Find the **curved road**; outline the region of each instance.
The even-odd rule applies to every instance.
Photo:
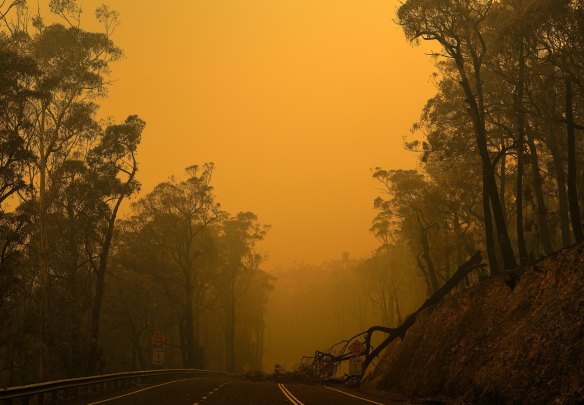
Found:
[[[383,404],[374,400],[362,398],[360,393],[344,392],[335,387],[290,383],[283,384],[270,381],[255,382],[231,377],[199,377],[169,382],[135,389],[131,391],[112,394],[106,397],[93,400],[90,405],[168,404],[179,405],[284,405],[311,405],[315,404],[348,405],[358,405]]]

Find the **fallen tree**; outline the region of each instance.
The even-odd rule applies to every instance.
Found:
[[[461,265],[453,275],[430,297],[414,312],[408,316],[400,326],[393,328],[382,326],[374,326],[348,339],[340,341],[325,351],[316,351],[313,356],[305,356],[302,360],[302,368],[307,369],[312,373],[324,380],[342,383],[359,381],[373,360],[390,344],[397,338],[403,339],[408,329],[414,324],[419,313],[438,303],[474,270],[486,267],[482,262],[482,255],[478,252],[467,261]],[[337,369],[341,362],[348,360],[355,355],[348,350],[351,343],[363,337],[365,341],[365,349],[363,354],[365,358],[363,363],[361,376],[355,376],[345,375],[339,379],[334,377]],[[372,346],[372,337],[377,331],[388,335],[377,348]]]

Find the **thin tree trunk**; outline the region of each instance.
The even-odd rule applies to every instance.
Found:
[[[193,311],[193,301],[192,290],[189,285],[190,292],[187,292],[187,300],[185,308],[185,329],[186,357],[185,368],[194,368],[195,364],[195,353],[196,349],[194,332]]]
[[[584,233],[581,219],[578,196],[577,187],[576,146],[575,135],[575,130],[573,112],[573,103],[572,82],[570,78],[566,78],[566,111],[567,133],[568,161],[568,196],[572,229],[577,243],[584,242]]]
[[[523,218],[523,185],[524,161],[525,118],[523,111],[524,78],[525,64],[525,58],[523,52],[523,39],[522,37],[519,51],[519,76],[517,84],[515,99],[515,108],[517,116],[517,167],[516,190],[516,216],[517,238],[520,262],[522,265],[526,262],[528,256],[524,233]]]
[[[558,196],[560,227],[563,248],[569,247],[571,244],[570,221],[569,216],[569,206],[566,188],[566,176],[564,168],[564,160],[559,145],[559,140],[557,134],[553,133],[553,138],[549,144],[555,176]]]
[[[536,197],[537,211],[537,218],[539,230],[540,242],[546,255],[550,255],[553,251],[550,235],[550,228],[547,215],[547,211],[543,191],[543,181],[539,166],[539,158],[533,135],[527,130],[527,142],[529,147],[531,158],[530,158],[534,192]]]
[[[508,270],[515,268],[516,264],[514,253],[509,237],[506,223],[500,200],[492,163],[490,157],[488,148],[486,128],[484,114],[484,106],[482,84],[482,78],[480,72],[481,68],[480,63],[475,56],[473,63],[476,86],[476,95],[473,91],[467,77],[463,57],[460,55],[455,55],[455,61],[461,77],[460,83],[463,88],[469,107],[469,114],[473,122],[475,129],[475,135],[477,146],[482,163],[483,181],[483,191],[488,195],[497,232],[497,240],[500,246],[503,260],[504,268]],[[485,211],[485,219],[488,214]]]
[[[421,272],[424,277],[424,280],[426,284],[427,291],[427,295],[428,297],[432,295],[432,285],[429,278],[428,273],[425,269],[423,264],[419,256],[420,255],[416,255],[416,261],[419,268]]]
[[[484,218],[485,234],[487,250],[488,257],[491,274],[496,274],[500,272],[500,271],[495,245],[493,238],[494,234],[491,212],[490,203],[487,190],[483,181],[483,204]]]
[[[439,283],[435,267],[430,254],[430,247],[427,235],[428,228],[423,225],[420,218],[418,213],[416,212],[417,221],[420,227],[420,234],[424,260],[427,266],[429,279],[432,290],[431,292],[432,294],[439,289]]]
[[[99,263],[96,274],[96,289],[93,305],[90,332],[90,344],[88,358],[88,367],[87,369],[88,375],[93,375],[96,373],[99,360],[99,327],[101,316],[101,311],[103,299],[103,295],[105,290],[105,276],[107,269],[107,264],[118,212],[122,202],[127,195],[123,192],[118,198],[108,221],[108,225],[99,258]],[[125,184],[128,186],[133,180],[137,171],[137,165],[134,163],[133,169]]]
[[[228,371],[235,372],[235,275],[233,275],[231,282],[230,294],[229,313],[228,338]]]
[[[383,321],[382,325],[393,325],[395,319],[395,315],[392,310],[389,298],[389,291],[382,291],[381,296],[382,313]]]
[[[47,160],[45,148],[45,130],[46,108],[43,105],[41,114],[39,136],[40,159],[39,160],[39,229],[39,256],[40,278],[40,302],[39,325],[40,329],[39,344],[39,381],[43,381],[46,379],[47,347],[48,324],[47,320],[48,304],[48,262],[47,258],[48,250],[48,227],[46,215],[47,213],[47,186],[46,182]]]
[[[517,168],[516,191],[516,217],[517,239],[520,263],[523,264],[526,262],[528,256],[524,233],[523,220],[523,177],[524,169],[523,146],[523,135],[518,133],[517,146]]]
[[[506,159],[507,153],[503,151],[500,161],[500,166],[499,175],[500,179],[499,186],[499,193],[501,200],[501,205],[503,213],[507,216],[507,210],[505,197],[506,191]],[[505,144],[503,138],[501,142],[501,147],[504,148]],[[472,256],[472,251],[468,253]]]
[[[397,323],[398,325],[402,323],[402,318],[401,311],[398,298],[397,296],[397,292],[394,286],[393,291],[393,295],[395,307],[397,318]]]

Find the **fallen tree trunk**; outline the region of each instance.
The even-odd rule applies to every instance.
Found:
[[[458,268],[451,278],[430,297],[398,327],[392,328],[381,326],[374,326],[346,340],[341,341],[332,346],[326,352],[316,351],[314,356],[304,356],[303,361],[310,361],[310,364],[303,364],[322,379],[332,382],[334,381],[342,383],[350,381],[358,382],[361,377],[352,375],[346,375],[342,378],[332,378],[340,362],[348,360],[355,355],[347,349],[351,342],[363,336],[365,341],[365,351],[361,354],[365,356],[361,376],[365,374],[367,368],[376,357],[390,344],[397,338],[403,339],[408,329],[415,323],[416,317],[420,312],[438,303],[449,293],[472,271],[487,266],[482,263],[482,255],[478,252]],[[375,332],[381,332],[389,335],[379,346],[373,349],[371,343],[372,337]]]
[[[392,328],[377,326],[371,327],[365,332],[366,348],[365,350],[366,358],[363,364],[363,374],[373,359],[377,357],[383,350],[397,338],[403,339],[408,329],[414,324],[417,314],[431,306],[438,303],[452,290],[472,271],[486,265],[482,264],[482,255],[478,252],[466,262],[460,266],[450,279],[422,304],[419,309],[406,318],[406,319],[398,328]],[[371,351],[371,339],[374,332],[382,332],[390,335],[377,347]]]

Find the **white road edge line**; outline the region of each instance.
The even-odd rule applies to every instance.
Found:
[[[116,399],[132,395],[141,392],[151,389],[170,384],[183,381],[192,380],[195,378],[187,378],[189,379],[184,379],[172,381],[152,386],[129,393],[122,395],[95,402],[89,403],[86,405],[95,405],[108,402]]]
[[[362,400],[368,402],[378,405],[385,405],[382,403],[378,402],[364,398],[351,394],[341,390],[326,386],[323,386],[326,388],[331,390],[336,391],[345,395]]]
[[[297,405],[304,405],[301,401],[296,398],[282,383],[278,383],[278,386],[282,392],[292,404]]]

